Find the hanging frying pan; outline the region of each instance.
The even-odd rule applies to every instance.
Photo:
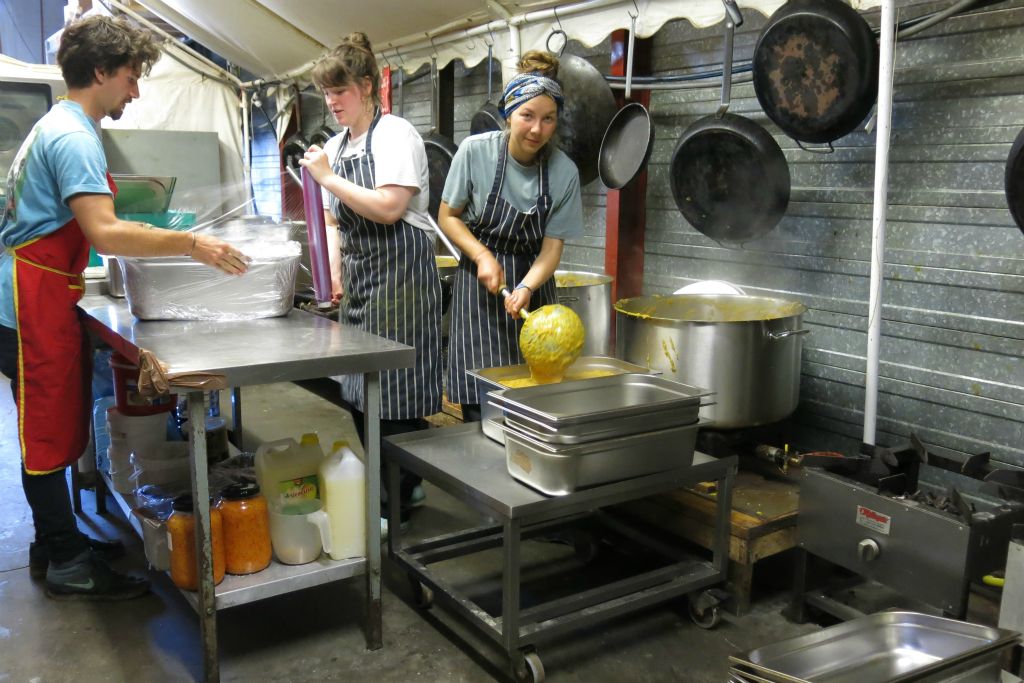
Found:
[[[487,99],[477,112],[472,116],[470,124],[470,134],[474,135],[488,132],[505,130],[505,121],[498,106],[493,102],[492,83],[493,70],[492,45],[488,45],[487,62]]]
[[[288,138],[283,144],[281,154],[285,170],[292,179],[300,186],[302,185],[301,179],[299,173],[300,169],[299,160],[304,158],[305,153],[309,146],[309,141],[300,133],[296,133]]]
[[[431,131],[422,137],[424,145],[428,164],[429,188],[429,206],[428,210],[430,217],[436,220],[446,179],[450,169],[457,147],[451,139],[438,132],[439,91],[437,73],[436,60],[432,60],[431,67]]]
[[[734,0],[724,0],[727,9],[721,105],[716,114],[700,119],[684,131],[673,153],[670,165],[670,182],[675,202],[688,222],[705,235],[719,242],[742,242],[761,237],[775,227],[785,212],[790,196],[790,174],[784,155],[772,136],[761,126],[746,118],[727,113],[730,99],[734,28],[743,22]]]
[[[599,156],[598,170],[602,183],[610,189],[620,189],[633,180],[647,164],[654,144],[654,130],[649,112],[640,102],[629,102],[618,111],[609,124],[602,139]],[[637,16],[631,14],[631,27],[629,35],[626,72],[625,99],[629,100],[631,93],[636,23]]]
[[[1024,232],[1024,129],[1018,135],[1012,147],[1008,158],[1005,173],[1005,191],[1011,214],[1019,228]]]
[[[829,143],[853,131],[868,115],[877,97],[879,60],[878,46],[871,28],[858,12],[841,0],[789,0],[772,15],[760,34],[753,56],[753,82],[756,95],[766,115],[788,135],[799,142]]]

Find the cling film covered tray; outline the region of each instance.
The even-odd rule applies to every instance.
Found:
[[[298,242],[258,243],[236,242],[236,246],[251,259],[248,271],[241,276],[229,275],[186,257],[163,257],[145,258],[117,257],[123,267],[125,292],[131,313],[142,320],[244,320],[285,315],[294,305],[295,281],[299,266],[301,247]]]

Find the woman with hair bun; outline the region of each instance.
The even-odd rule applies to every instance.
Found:
[[[480,397],[475,382],[465,370],[523,363],[518,343],[520,326],[519,311],[557,302],[552,275],[560,262],[564,240],[582,233],[582,205],[577,167],[553,142],[564,97],[557,79],[558,59],[549,52],[531,51],[523,55],[518,65],[519,73],[503,89],[501,111],[507,122],[506,130],[466,137],[456,153],[443,191],[439,214],[439,226],[463,252],[453,288],[447,383],[448,399],[462,404],[464,418],[479,420]],[[507,284],[514,291],[503,303],[498,292]]]
[[[403,118],[381,113],[379,97],[380,73],[367,35],[354,32],[317,62],[311,74],[342,131],[321,147],[311,146],[299,164],[308,169],[323,188],[335,301],[341,302],[340,321],[417,349],[413,367],[381,372],[381,436],[427,428],[423,418],[441,410],[440,313],[441,290],[434,255],[434,237],[428,213],[428,166],[422,139],[413,126]],[[351,406],[359,436],[366,444],[363,429],[364,395],[361,375],[344,376],[341,385],[342,399]],[[404,521],[420,479],[403,472],[401,491]]]

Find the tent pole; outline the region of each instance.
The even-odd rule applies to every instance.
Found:
[[[881,26],[879,87],[877,103],[877,122],[870,281],[868,316],[868,338],[866,359],[863,443],[875,446],[876,438],[880,347],[882,314],[882,292],[884,280],[884,255],[887,212],[887,192],[895,62],[895,0],[883,0],[881,6]]]
[[[215,63],[186,46],[181,44],[178,40],[159,27],[140,15],[117,0],[102,0],[103,3],[112,6],[135,20],[163,38],[176,49],[180,50],[190,57],[197,60],[215,72],[219,77],[228,81],[235,87],[242,89],[243,85],[241,80]]]
[[[243,182],[248,204],[247,214],[253,212],[253,203],[254,197],[252,183],[252,156],[250,126],[251,102],[248,89],[242,88],[241,93],[242,122],[243,166]]]

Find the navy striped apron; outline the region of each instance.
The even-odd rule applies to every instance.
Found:
[[[440,325],[441,289],[435,261],[432,235],[400,219],[392,225],[376,223],[356,213],[332,194],[329,208],[340,224],[344,296],[339,320],[366,331],[416,348],[416,361],[413,367],[381,372],[381,419],[396,420],[419,418],[439,412],[441,408]],[[347,130],[333,165],[336,174],[362,187],[375,189],[375,168],[372,150],[372,135],[381,115],[378,110],[368,130],[364,155],[342,160],[350,136]],[[362,374],[341,377],[341,397],[361,411],[365,411]]]
[[[454,280],[448,364],[447,393],[449,401],[465,404],[480,403],[476,382],[465,370],[518,364],[523,362],[518,340],[523,321],[513,319],[505,310],[501,295],[492,294],[478,281],[476,263],[464,257],[460,262]],[[500,196],[506,173],[507,145],[502,143],[491,190],[479,219],[469,227],[473,235],[493,253],[504,270],[508,287],[513,287],[523,279],[540,253],[545,231],[546,220],[553,203],[550,195],[546,160],[539,167],[537,204],[529,212],[520,212]],[[550,278],[532,295],[529,307],[533,309],[557,302],[554,280]]]

